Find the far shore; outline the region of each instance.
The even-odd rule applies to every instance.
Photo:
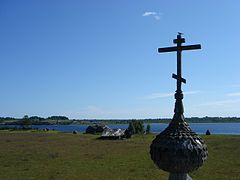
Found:
[[[69,119],[68,117],[62,116],[53,116],[46,118],[35,116],[27,117],[29,116],[25,116],[22,118],[2,117],[0,117],[0,125],[21,125],[23,121],[26,121],[32,125],[82,125],[103,124],[128,124],[132,121],[135,120],[139,120],[146,124],[159,123],[163,123],[168,124],[171,120],[171,118],[162,118],[150,119],[152,118],[146,119]],[[185,118],[187,123],[240,123],[240,117],[209,117],[205,116],[207,117],[195,117]]]

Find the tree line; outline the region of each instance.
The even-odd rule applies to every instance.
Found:
[[[125,119],[121,120],[111,119],[108,120],[104,119],[69,119],[68,117],[64,116],[50,116],[46,118],[41,117],[37,116],[30,116],[30,117],[26,115],[26,116],[22,118],[6,117],[0,117],[0,122],[1,124],[12,125],[17,125],[22,122],[21,121],[21,120],[26,119],[30,120],[32,124],[37,125],[41,125],[62,124],[96,124],[100,123],[107,124],[128,124],[133,121],[140,121],[144,123],[144,124],[159,123],[169,123],[171,120],[171,118],[167,118],[147,119]],[[211,117],[205,116],[207,117],[196,117],[186,118],[187,123],[219,123],[217,122],[225,123],[236,122],[234,123],[240,122],[240,117]]]
[[[69,118],[65,116],[52,116],[45,118],[44,118],[37,116],[30,116],[26,115],[22,118],[18,118],[6,117],[0,117],[0,123],[4,123],[6,125],[40,125],[47,125],[58,124],[65,125],[72,124],[72,120],[69,120]]]

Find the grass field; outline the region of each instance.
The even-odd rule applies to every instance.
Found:
[[[95,135],[85,135],[81,134],[75,135],[69,133],[35,132],[16,132],[0,131],[0,180],[15,179],[23,180],[32,179],[85,179],[89,180],[94,179],[151,179],[166,180],[169,174],[158,169],[153,163],[150,158],[149,151],[149,146],[155,135],[140,136],[136,136],[131,139],[114,141],[106,140],[97,140]],[[220,135],[213,135],[209,136],[203,136],[208,146],[209,153],[209,157],[206,163],[198,170],[190,174],[193,179],[200,180],[212,180],[216,179],[235,180],[240,179],[240,136]]]

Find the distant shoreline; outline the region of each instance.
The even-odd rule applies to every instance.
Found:
[[[68,119],[67,117],[63,116],[53,116],[46,118],[44,118],[36,116],[29,117],[25,116],[24,118],[1,117],[0,118],[0,124],[3,125],[21,125],[24,123],[23,122],[28,124],[35,125],[58,125],[56,124],[63,125],[77,125],[77,124],[81,125],[102,124],[130,124],[128,123],[132,121],[135,120],[143,121],[143,123],[147,124],[158,123],[162,123],[166,124],[170,122],[172,118],[167,118],[147,119]],[[192,117],[190,118],[185,118],[188,123],[240,123],[240,117]]]

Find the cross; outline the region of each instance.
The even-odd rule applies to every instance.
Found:
[[[182,33],[178,33],[177,38],[178,39],[174,39],[173,42],[175,44],[177,44],[177,46],[161,48],[158,48],[158,52],[160,53],[169,52],[177,51],[177,76],[176,74],[172,74],[172,78],[176,79],[177,81],[177,92],[179,93],[183,92],[181,90],[181,85],[182,83],[186,83],[186,81],[183,77],[182,79],[181,59],[181,55],[182,51],[187,50],[192,50],[201,49],[201,45],[199,44],[192,45],[182,46],[182,43],[185,43],[185,39],[181,37]]]

